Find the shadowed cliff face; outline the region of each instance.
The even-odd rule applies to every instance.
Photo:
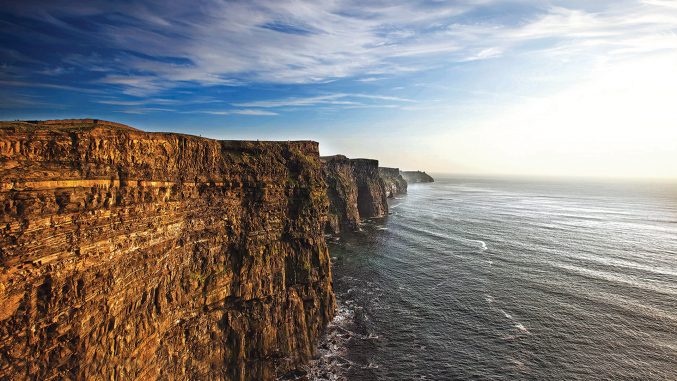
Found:
[[[387,216],[388,210],[385,184],[379,175],[378,160],[362,159],[349,159],[341,155],[322,157],[323,167],[323,175],[328,188],[327,193],[329,201],[329,210],[326,230],[331,233],[337,234],[342,231],[354,230],[363,219]]]
[[[399,168],[379,167],[379,174],[384,184],[386,191],[387,198],[391,198],[399,194],[407,194],[407,183],[401,174]]]
[[[358,208],[361,219],[387,216],[388,211],[387,199],[384,182],[379,176],[378,167],[378,161],[369,159],[352,159],[358,191]]]
[[[313,343],[335,311],[328,252],[322,235],[327,207],[326,187],[322,175],[316,142],[254,142],[218,141],[176,134],[146,133],[124,126],[94,121],[65,121],[48,123],[2,122],[0,128],[0,379],[205,379],[268,380],[306,361],[313,353]]]
[[[360,222],[360,217],[358,209],[358,195],[357,186],[352,161],[344,156],[340,155],[328,157],[323,157],[322,173],[327,185],[327,194],[329,202],[329,207],[326,230],[330,233],[337,234],[343,231],[348,231],[355,230],[358,226]]]

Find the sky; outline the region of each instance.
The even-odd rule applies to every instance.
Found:
[[[368,1],[346,0],[312,1],[290,0],[262,1],[64,1],[0,0],[0,120],[88,117],[115,121],[150,131],[173,131],[220,139],[319,140],[321,153],[380,159],[381,165],[435,172],[509,175],[677,178],[677,0],[582,0]]]

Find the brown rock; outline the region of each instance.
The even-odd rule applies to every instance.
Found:
[[[334,156],[322,157],[322,173],[327,185],[327,194],[329,202],[329,206],[326,229],[330,233],[337,234],[343,231],[348,231],[355,230],[358,226],[360,222],[360,217],[358,209],[358,190],[352,161],[344,156],[340,155]]]
[[[324,178],[327,185],[327,191],[329,202],[329,209],[327,225],[327,231],[336,234],[342,231],[355,229],[362,220],[370,218],[383,217],[388,214],[388,208],[385,185],[379,174],[378,161],[370,159],[349,159],[341,155],[322,157]]]
[[[312,355],[314,342],[335,311],[328,252],[322,234],[328,204],[316,142],[287,142],[218,141],[180,134],[143,132],[126,126],[94,120],[0,123],[0,338],[0,379],[168,379],[268,380],[305,362]]]
[[[358,210],[362,219],[387,216],[388,212],[388,207],[385,186],[379,175],[378,168],[378,160],[368,159],[352,159],[358,191]]]
[[[385,186],[387,198],[392,198],[396,195],[401,194],[407,194],[407,182],[402,176],[400,172],[399,168],[379,167],[379,174]]]

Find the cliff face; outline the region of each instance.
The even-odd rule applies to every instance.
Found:
[[[369,159],[352,159],[358,194],[358,211],[362,219],[387,216],[388,209],[385,185],[379,175],[378,168],[378,161]]]
[[[328,232],[335,234],[345,231],[355,230],[360,222],[360,217],[358,209],[358,189],[354,173],[353,164],[351,160],[341,155],[322,157],[322,173],[327,185],[327,194],[329,202],[329,208],[327,216],[327,224],[326,228]]]
[[[385,184],[379,175],[378,161],[369,159],[349,159],[341,155],[322,157],[323,165],[323,175],[326,183],[329,202],[329,211],[327,219],[327,231],[336,234],[342,231],[354,230],[363,219],[386,216],[388,212]]]
[[[360,213],[362,219],[386,216],[388,213],[388,202],[386,199],[385,185],[378,174],[378,160],[364,159],[352,159],[353,169],[355,176],[355,183],[357,183],[357,209]]]
[[[316,142],[252,142],[218,141],[176,134],[146,133],[124,126],[94,121],[65,121],[46,123],[0,123],[0,379],[179,379],[268,380],[309,359],[315,339],[333,315],[335,306],[327,248],[322,235],[327,201]]]
[[[434,179],[426,173],[421,171],[403,171],[402,174],[403,178],[409,183],[423,183],[434,182]]]
[[[379,167],[379,174],[381,178],[384,183],[387,197],[391,198],[398,194],[407,194],[407,182],[402,176],[400,172],[399,168]]]

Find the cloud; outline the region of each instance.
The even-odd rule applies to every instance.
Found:
[[[238,115],[259,116],[274,116],[279,114],[277,113],[263,110],[247,109],[235,109],[237,110],[215,111],[197,111],[200,113],[215,115]]]
[[[155,112],[174,112],[177,110],[167,108],[151,107],[136,107],[138,108],[133,108],[121,110],[117,110],[118,113],[133,114],[142,115]]]
[[[399,102],[414,103],[415,101],[411,99],[399,97],[367,94],[340,93],[335,94],[321,95],[320,96],[288,98],[275,100],[266,100],[238,103],[234,103],[233,106],[244,107],[267,108],[290,107],[300,107],[324,105],[356,106],[363,105],[357,101],[345,100],[346,98],[374,100],[381,101],[394,101]]]
[[[72,53],[64,54],[58,62],[49,62],[52,67],[80,65],[78,69],[100,74],[96,83],[114,86],[126,95],[147,96],[189,83],[205,86],[232,86],[255,82],[294,84],[321,83],[341,78],[361,77],[361,82],[463,62],[492,59],[519,51],[540,51],[546,54],[570,55],[589,52],[629,55],[660,49],[673,49],[677,10],[672,2],[664,0],[624,1],[600,1],[593,4],[554,1],[515,1],[512,20],[501,19],[493,9],[506,4],[497,0],[447,2],[422,0],[362,2],[354,0],[314,1],[290,0],[269,1],[257,0],[239,2],[208,0],[196,5],[192,2],[114,2],[91,0],[84,4],[57,0],[8,3],[5,13],[47,24],[51,27],[31,29],[10,22],[2,33],[13,38],[25,34],[34,40],[49,41],[53,45],[72,46],[74,41],[94,52],[80,60]],[[14,48],[6,51],[25,61],[38,59]]]
[[[96,101],[96,103],[111,105],[126,106],[139,106],[153,104],[177,104],[178,101],[170,99],[158,99],[136,100],[126,101],[120,100],[104,99]]]
[[[75,86],[55,84],[45,83],[39,83],[27,81],[11,80],[0,80],[0,85],[5,86],[11,87],[34,88],[44,88],[56,90],[63,90],[86,93],[101,93],[100,90],[81,87]]]

